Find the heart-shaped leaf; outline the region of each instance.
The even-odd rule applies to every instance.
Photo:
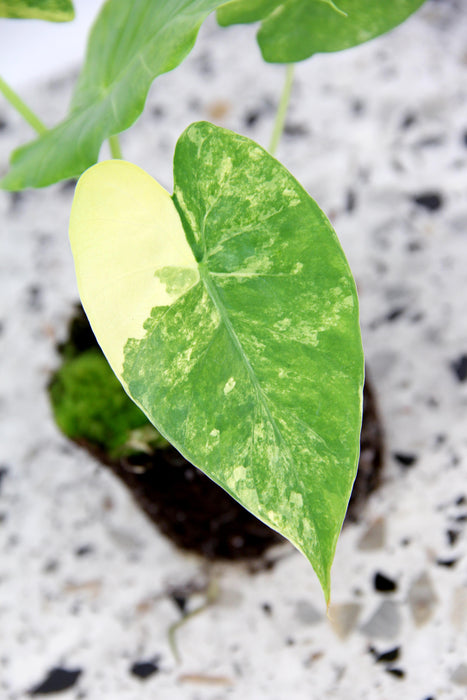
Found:
[[[37,19],[60,22],[73,20],[74,16],[74,9],[71,0],[0,0],[0,17],[27,19]]]
[[[301,61],[316,53],[338,51],[355,46],[387,32],[401,23],[422,5],[424,0],[329,0],[233,0],[217,10],[218,21],[223,26],[235,24],[262,21],[257,38],[265,61],[284,63]]]
[[[173,198],[146,173],[125,161],[106,161],[88,170],[79,181],[72,210],[70,232],[80,294],[94,332],[118,378],[155,426],[179,451],[262,520],[291,540],[310,560],[329,599],[331,563],[357,468],[362,399],[363,363],[355,285],[337,237],[322,211],[292,176],[280,163],[251,140],[205,122],[191,125],[178,140],[174,161],[174,191]]]
[[[180,64],[193,47],[200,26],[209,13],[221,5],[224,0],[127,0],[110,0],[103,7],[90,35],[85,64],[74,95],[69,116],[58,125],[34,141],[16,150],[12,155],[10,172],[0,181],[0,186],[8,190],[47,186],[62,179],[79,176],[84,170],[97,161],[102,143],[110,136],[129,128],[142,112],[148,91],[155,78]]]

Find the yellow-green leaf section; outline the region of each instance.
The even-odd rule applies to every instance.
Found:
[[[158,429],[181,452],[257,516],[290,539],[310,560],[329,600],[331,564],[355,475],[359,450],[363,364],[355,284],[335,234],[324,214],[288,171],[253,141],[206,123],[191,124],[178,141],[174,159],[174,193],[172,197],[135,166],[119,161],[93,167],[79,181],[69,229],[83,303],[99,342],[126,389]]]
[[[0,0],[0,17],[20,19],[37,19],[60,22],[73,20],[74,16],[74,9],[71,0]]]

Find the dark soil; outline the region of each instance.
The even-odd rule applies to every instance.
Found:
[[[158,528],[178,546],[186,550],[197,552],[208,559],[241,560],[259,557],[272,545],[283,541],[282,537],[252,515],[211,480],[186,460],[173,447],[157,450],[152,455],[141,454],[119,459],[111,459],[100,446],[77,439],[78,444],[86,448],[127,485],[136,501]],[[345,521],[357,522],[367,496],[378,487],[383,458],[383,443],[382,432],[373,394],[367,379],[364,391],[364,408],[359,469]],[[69,353],[70,343],[79,353],[97,345],[85,315],[81,311],[72,322],[66,350]]]

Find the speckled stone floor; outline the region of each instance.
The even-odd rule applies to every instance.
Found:
[[[252,572],[244,565],[210,564],[176,550],[138,511],[123,487],[89,457],[62,437],[54,426],[46,393],[47,382],[58,360],[54,345],[62,338],[77,295],[67,237],[67,224],[73,189],[67,184],[16,195],[0,192],[0,698],[17,700],[61,688],[63,699],[148,700],[198,699],[307,700],[465,700],[467,693],[467,159],[467,6],[463,0],[430,0],[418,14],[392,34],[346,53],[316,57],[297,66],[291,109],[278,155],[331,217],[358,281],[365,349],[386,432],[385,482],[364,508],[360,524],[346,527],[341,537],[333,570],[333,603],[328,620],[317,581],[305,559],[287,544],[269,552],[276,565]],[[176,139],[188,123],[207,118],[267,144],[284,69],[261,63],[252,27],[221,30],[210,21],[203,27],[195,50],[181,67],[154,83],[143,118],[121,139],[124,153],[171,189],[171,160]],[[25,95],[49,124],[65,112],[74,80],[58,75]],[[0,170],[5,169],[9,151],[31,136],[22,121],[0,100]],[[174,631],[180,661],[176,662],[167,630],[199,606],[206,606]]]

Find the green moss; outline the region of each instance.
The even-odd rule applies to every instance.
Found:
[[[107,451],[111,457],[115,457],[142,452],[148,452],[151,448],[160,447],[167,444],[136,405],[129,399],[99,349],[91,348],[79,355],[66,358],[63,364],[54,377],[49,388],[56,423],[67,436],[74,440],[83,440]]]

